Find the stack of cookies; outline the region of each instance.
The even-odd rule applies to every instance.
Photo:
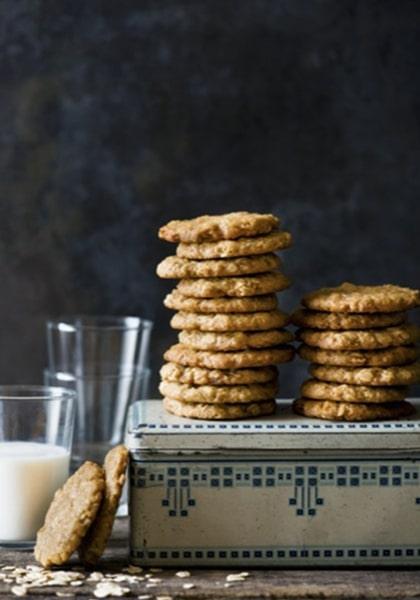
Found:
[[[171,326],[179,331],[179,342],[168,349],[164,356],[167,363],[162,367],[160,388],[166,410],[178,416],[206,419],[236,419],[269,414],[275,411],[275,399],[277,392],[277,370],[275,365],[293,359],[294,349],[288,344],[294,336],[283,328],[288,322],[288,316],[279,310],[275,293],[288,287],[290,282],[280,269],[282,263],[274,251],[286,248],[291,245],[291,234],[279,230],[279,219],[273,215],[241,212],[217,216],[203,216],[190,220],[172,221],[160,229],[159,238],[178,244],[175,256],[168,257],[158,265],[157,272],[160,277],[180,279],[178,285],[165,299],[164,306],[177,311],[171,321]]]
[[[358,421],[392,419],[410,415],[413,411],[412,405],[405,401],[409,384],[417,383],[420,378],[419,352],[415,344],[419,339],[419,328],[406,322],[406,311],[420,304],[420,291],[393,285],[371,286],[360,286],[345,283],[335,288],[323,288],[303,297],[303,308],[294,313],[292,320],[300,329],[297,334],[302,343],[298,350],[299,355],[312,363],[309,370],[312,378],[302,384],[301,397],[294,402],[294,412],[307,416],[335,420]]]

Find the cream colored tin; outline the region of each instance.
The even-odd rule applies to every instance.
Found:
[[[166,414],[159,400],[135,403],[131,412],[128,442],[130,453],[130,485],[131,561],[136,564],[160,566],[252,566],[413,565],[420,565],[420,420],[418,415],[401,421],[374,423],[335,423],[298,417],[290,411],[290,402],[279,401],[277,413],[274,417],[232,422],[210,422],[177,418]],[[420,402],[415,402],[420,413]]]

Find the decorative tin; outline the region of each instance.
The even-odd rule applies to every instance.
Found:
[[[131,561],[142,565],[213,566],[396,565],[418,565],[420,561],[420,420],[418,416],[396,422],[354,423],[335,423],[298,417],[290,411],[290,402],[280,401],[275,417],[231,422],[210,422],[176,418],[163,412],[161,401],[138,402],[133,406],[129,433],[130,465]],[[419,411],[420,401],[414,401]]]

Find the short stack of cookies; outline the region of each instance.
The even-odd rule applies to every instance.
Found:
[[[296,336],[303,342],[297,350],[300,357],[311,362],[309,370],[312,377],[301,386],[301,397],[293,403],[294,412],[302,415],[332,420],[360,421],[393,419],[411,415],[415,409],[406,399],[409,385],[420,381],[419,351],[415,345],[419,338],[419,328],[407,322],[406,311],[420,305],[420,291],[393,285],[363,286],[344,283],[336,288],[324,288],[308,294],[302,300],[303,307],[292,315],[292,322],[300,328]]]
[[[288,278],[280,271],[281,261],[274,252],[289,247],[291,243],[291,233],[279,230],[279,219],[273,215],[243,212],[237,212],[224,215],[204,216],[189,220],[170,222],[159,230],[159,238],[178,244],[175,256],[168,257],[157,266],[159,277],[180,279],[178,285],[165,299],[164,306],[177,311],[171,321],[171,327],[179,331],[179,343],[169,348],[164,356],[166,363],[162,368],[160,389],[166,410],[178,416],[203,419],[237,419],[274,413],[277,390],[277,364],[289,361],[293,358],[294,350],[288,343],[293,340],[293,335],[284,329],[289,317],[278,309],[276,293],[290,286]]]

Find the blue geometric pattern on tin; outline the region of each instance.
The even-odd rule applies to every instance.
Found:
[[[279,420],[279,422],[274,421],[270,423],[202,423],[193,424],[187,423],[139,423],[135,428],[145,433],[183,432],[206,433],[239,432],[244,433],[251,432],[260,432],[269,433],[275,431],[298,432],[320,432],[318,433],[345,431],[375,432],[410,431],[420,431],[420,422],[407,420],[394,422],[338,423],[319,422],[311,423],[291,423]]]
[[[418,562],[420,555],[420,546],[401,546],[322,546],[301,548],[295,547],[258,547],[210,548],[162,548],[132,549],[130,553],[131,558],[141,560],[161,560],[171,562],[190,560],[207,563],[225,561],[252,562],[257,565],[259,561],[271,562],[303,563],[313,561],[317,563],[321,562],[330,563],[338,563],[350,560],[355,561],[360,560],[373,563],[377,560],[394,562],[400,560]]]
[[[164,493],[161,504],[171,517],[187,517],[190,510],[196,506],[197,502],[193,492],[194,488],[231,489],[241,487],[262,488],[289,487],[291,491],[288,503],[298,517],[315,517],[320,509],[326,504],[321,490],[326,487],[345,488],[352,488],[364,486],[389,487],[420,485],[420,467],[415,463],[403,464],[396,462],[330,461],[314,464],[277,461],[264,462],[258,461],[196,461],[191,461],[186,465],[181,466],[174,462],[141,462],[131,461],[131,483],[134,488],[161,487]],[[416,498],[415,503],[420,506],[420,498]]]

